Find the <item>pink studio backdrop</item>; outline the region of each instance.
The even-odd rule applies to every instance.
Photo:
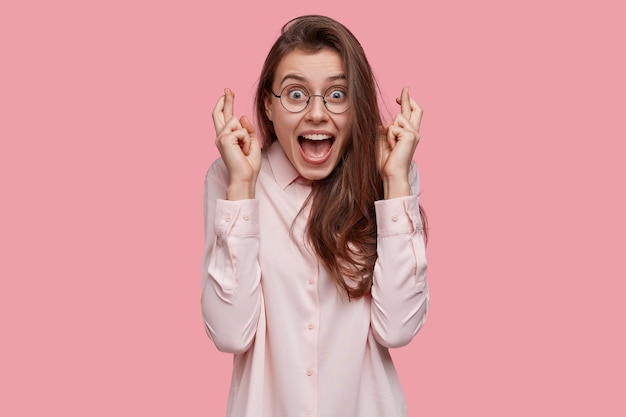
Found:
[[[314,5],[296,2],[98,1],[5,1],[0,7],[0,191],[2,195],[0,225],[0,416],[223,416],[225,411],[232,357],[217,351],[204,333],[199,307],[203,176],[216,155],[210,111],[225,86],[235,90],[237,115],[250,114],[254,86],[265,55],[283,23],[299,14],[320,13],[335,17],[354,31],[367,52],[392,113],[397,112],[393,99],[406,84],[425,111],[417,160],[422,174],[423,200],[432,226],[429,253],[432,302],[428,324],[409,346],[392,351],[406,391],[410,416],[626,416],[625,280],[624,251],[625,109],[624,11],[619,1],[394,1],[381,3],[318,1]]]

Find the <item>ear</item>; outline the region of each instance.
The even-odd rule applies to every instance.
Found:
[[[272,121],[272,101],[270,96],[268,95],[270,94],[266,94],[264,100],[264,105],[267,118],[271,121]]]

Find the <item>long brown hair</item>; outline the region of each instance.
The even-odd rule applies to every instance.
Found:
[[[313,183],[312,193],[307,201],[310,206],[310,215],[307,225],[307,232],[316,255],[340,288],[344,290],[349,298],[359,298],[371,292],[374,265],[377,258],[377,232],[374,202],[383,198],[382,180],[376,164],[376,145],[382,121],[377,100],[377,84],[360,43],[346,27],[331,18],[315,15],[295,18],[283,26],[280,36],[274,44],[265,61],[258,84],[255,103],[256,113],[264,148],[277,139],[272,122],[268,119],[265,109],[265,99],[270,93],[276,70],[284,56],[295,49],[314,52],[327,48],[337,51],[341,57],[348,85],[350,105],[353,112],[351,132],[351,138],[339,163],[327,178]]]

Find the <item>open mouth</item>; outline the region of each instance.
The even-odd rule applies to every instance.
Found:
[[[334,136],[324,134],[305,134],[307,135],[298,136],[298,140],[303,158],[308,162],[315,163],[322,163],[329,157],[331,149],[335,139]]]

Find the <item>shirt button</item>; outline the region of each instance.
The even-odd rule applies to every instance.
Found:
[[[242,216],[243,220],[248,221],[249,219],[249,215],[247,214],[245,214]]]
[[[398,215],[394,214],[395,215],[392,215],[391,219],[393,222],[397,222],[399,218],[398,219]]]
[[[231,221],[231,217],[230,214],[228,214],[224,216],[224,220],[225,222],[229,222]]]
[[[308,284],[311,285],[315,284],[314,283],[314,279],[313,278],[309,278],[308,280]]]
[[[307,327],[309,330],[313,330],[315,327],[314,323],[310,322],[309,322],[307,326]]]
[[[306,375],[308,376],[312,376],[313,372],[313,370],[309,368],[306,371]]]

